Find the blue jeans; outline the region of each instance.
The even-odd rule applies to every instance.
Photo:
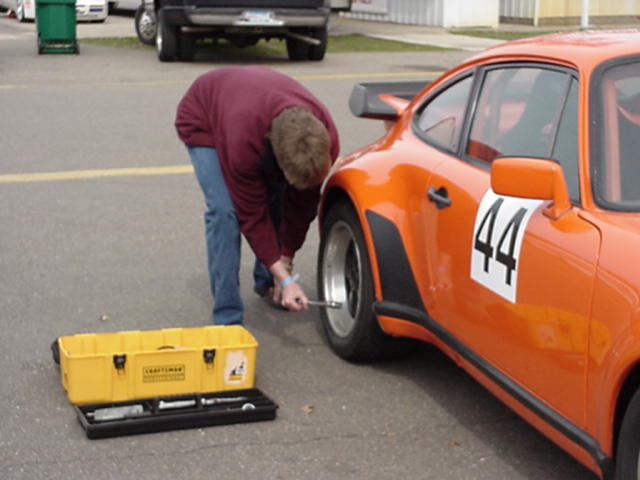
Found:
[[[239,275],[240,265],[240,230],[233,204],[222,174],[217,153],[214,148],[186,145],[192,162],[196,176],[203,193],[206,206],[204,217],[208,269],[211,292],[214,297],[213,314],[213,324],[220,325],[243,324],[243,305],[240,295]],[[253,273],[255,284],[262,287],[268,287],[273,285],[272,275],[266,267],[256,259]]]

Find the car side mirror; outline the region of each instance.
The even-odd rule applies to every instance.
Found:
[[[554,161],[547,159],[516,157],[501,157],[494,160],[491,167],[491,186],[495,194],[534,199],[551,200],[550,204],[545,208],[543,213],[554,221],[571,208],[568,190],[561,165]]]

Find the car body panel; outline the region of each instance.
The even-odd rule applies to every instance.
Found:
[[[431,233],[427,242],[428,252],[437,252],[438,256],[430,261],[434,278],[433,291],[434,300],[430,310],[432,317],[445,319],[450,331],[465,344],[474,345],[474,350],[509,376],[513,377],[534,394],[546,399],[551,406],[580,426],[584,426],[584,392],[589,303],[599,241],[597,232],[572,211],[557,221],[551,221],[542,214],[542,208],[535,207],[522,242],[517,272],[512,272],[512,285],[517,278],[517,302],[508,301],[470,277],[470,270],[474,225],[480,201],[489,187],[489,174],[461,162],[442,164],[432,179],[434,185],[447,187],[452,201],[451,208],[439,213],[438,218],[429,223]],[[496,262],[494,255],[486,265],[490,274],[499,276],[498,282],[505,282],[510,270]],[[507,198],[498,212],[498,220],[494,233],[494,245],[501,232],[509,234],[498,222],[508,223],[510,214],[500,217],[500,213],[506,209]],[[476,174],[471,183],[475,191],[466,188],[470,176]],[[464,179],[464,184],[453,184],[451,179]],[[580,251],[574,251],[576,245],[580,245]],[[532,365],[533,355],[538,360]],[[501,342],[494,341],[498,334]]]
[[[138,9],[142,3],[142,0],[117,0],[116,2],[112,2],[115,9],[122,10],[129,10],[134,11]]]
[[[640,357],[640,330],[639,326],[640,294],[638,287],[640,280],[640,271],[628,268],[628,264],[637,264],[637,233],[640,228],[639,220],[622,214],[612,214],[590,213],[584,216],[595,225],[599,225],[603,233],[602,249],[599,254],[598,271],[595,279],[589,353],[589,392],[588,417],[601,420],[593,424],[594,433],[604,436],[609,446],[613,441],[610,420],[615,415],[615,400],[623,382]]]
[[[323,189],[320,217],[336,198],[347,196],[358,214],[371,260],[376,302],[373,309],[383,330],[390,335],[411,337],[434,343],[525,419],[593,471],[604,477],[610,470],[615,451],[615,437],[625,405],[622,392],[637,388],[635,372],[640,360],[640,271],[635,267],[640,229],[640,213],[606,211],[595,202],[592,187],[590,114],[593,110],[592,74],[610,58],[640,53],[640,32],[632,30],[556,34],[516,41],[486,50],[427,85],[410,103],[375,93],[391,110],[378,106],[369,116],[390,121],[399,113],[385,135],[376,142],[346,157],[334,168]],[[449,91],[468,74],[475,78],[465,119],[479,113],[477,93],[489,88],[489,71],[546,69],[568,79],[559,116],[555,118],[554,136],[572,126],[561,125],[571,99],[577,99],[574,148],[579,162],[569,177],[554,174],[550,160],[520,159],[524,173],[542,175],[539,185],[530,191],[524,180],[516,197],[497,195],[491,190],[492,174],[488,164],[466,157],[462,149],[451,151],[425,139],[417,125],[424,105],[436,103],[439,93]],[[500,125],[515,123],[517,103],[506,107]],[[472,128],[467,122],[459,138],[468,138]],[[367,117],[367,102],[360,101],[362,116]]]

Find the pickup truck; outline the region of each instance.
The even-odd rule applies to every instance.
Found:
[[[307,60],[319,61],[324,58],[327,45],[327,29],[332,0],[144,0],[135,17],[135,25],[139,40],[147,44],[155,43],[159,61],[192,61],[195,51],[197,38],[225,39],[239,47],[254,45],[261,39],[285,39],[289,59],[294,61]],[[351,5],[349,0],[338,0],[335,9],[348,9]]]

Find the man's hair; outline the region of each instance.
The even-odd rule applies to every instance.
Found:
[[[330,141],[328,132],[324,124],[308,111],[300,107],[291,107],[285,109],[275,117],[271,124],[269,136],[276,159],[285,176],[287,182],[298,189],[304,189],[321,183],[330,166]]]

